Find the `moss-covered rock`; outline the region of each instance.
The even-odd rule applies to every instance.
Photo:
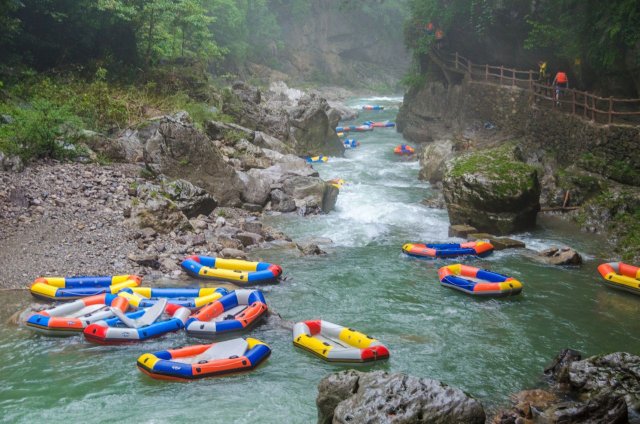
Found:
[[[475,152],[461,156],[448,162],[443,181],[443,190],[451,224],[469,224],[481,230],[498,234],[505,234],[529,229],[535,226],[537,212],[539,211],[540,187],[536,168],[518,160],[515,151],[515,143],[508,143],[499,147]]]
[[[591,232],[608,232],[615,246],[616,257],[620,257],[622,260],[634,262],[640,261],[640,189],[636,187],[617,185],[612,185],[599,195],[592,198],[587,202],[575,218],[579,225],[584,229]]]

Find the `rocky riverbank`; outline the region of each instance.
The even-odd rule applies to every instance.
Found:
[[[114,162],[108,165],[45,161],[25,167],[5,158],[0,173],[0,235],[1,287],[12,288],[24,287],[40,275],[134,274],[180,278],[180,261],[186,254],[205,254],[247,259],[247,251],[257,246],[282,245],[311,254],[322,252],[315,246],[298,246],[284,235],[262,225],[260,213],[296,213],[303,215],[329,212],[335,205],[339,190],[318,177],[318,173],[302,159],[290,153],[312,146],[320,149],[338,143],[337,155],[343,151],[333,129],[342,113],[317,96],[303,96],[297,99],[271,93],[266,98],[278,98],[279,106],[271,100],[267,106],[252,105],[258,115],[275,119],[260,122],[260,130],[218,121],[208,121],[203,131],[195,126],[185,112],[154,118],[110,136],[86,132],[77,158],[83,162],[98,158]],[[239,83],[228,94],[236,101],[241,98],[263,98],[258,89]],[[284,141],[274,137],[283,121],[286,125]]]
[[[565,348],[543,372],[547,387],[521,391],[512,396],[512,407],[487,414],[481,402],[470,395],[439,381],[402,374],[395,374],[379,371],[370,372],[344,371],[330,374],[319,382],[316,403],[318,410],[318,424],[377,423],[469,423],[518,424],[541,423],[553,424],[586,423],[640,423],[640,376],[639,371],[640,357],[629,353],[619,352],[582,359],[579,352]]]
[[[397,119],[398,129],[407,139],[422,145],[420,156],[422,168],[420,176],[437,186],[444,181],[446,206],[453,223],[473,224],[479,229],[497,233],[520,231],[534,225],[536,210],[559,212],[579,225],[583,231],[606,234],[613,243],[614,254],[608,254],[618,259],[632,261],[640,259],[640,243],[636,236],[640,213],[640,189],[638,185],[638,162],[635,157],[640,136],[637,125],[601,125],[575,117],[540,108],[530,99],[527,91],[514,87],[506,87],[463,80],[457,84],[446,85],[438,81],[431,81],[407,91]],[[495,148],[516,144],[516,149],[508,164]],[[518,181],[522,182],[521,189],[514,191],[505,189]],[[461,175],[461,162],[474,165]],[[499,204],[505,206],[499,211],[495,208]],[[464,156],[465,160],[453,158]]]

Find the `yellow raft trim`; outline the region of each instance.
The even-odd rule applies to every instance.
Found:
[[[309,351],[314,354],[324,358],[328,360],[328,354],[334,347],[330,345],[326,345],[321,341],[314,337],[303,334],[294,339],[294,344],[300,347]]]
[[[362,333],[348,328],[344,328],[339,335],[339,340],[343,341],[351,346],[361,349],[368,348],[375,340],[366,335]]]

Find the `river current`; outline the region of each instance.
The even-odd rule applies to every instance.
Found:
[[[515,298],[482,300],[439,286],[436,270],[453,260],[418,260],[403,256],[400,249],[406,241],[439,242],[454,240],[447,237],[448,220],[446,211],[429,208],[420,202],[431,194],[429,184],[417,180],[418,163],[399,160],[392,148],[405,142],[395,130],[378,128],[373,132],[353,134],[362,144],[341,157],[314,166],[325,179],[340,177],[348,181],[339,194],[335,212],[311,217],[285,215],[265,217],[265,223],[283,231],[297,241],[331,239],[332,243],[321,246],[329,254],[303,258],[287,249],[264,249],[252,255],[282,265],[286,278],[280,285],[263,287],[268,304],[286,320],[295,321],[320,318],[359,330],[387,344],[392,356],[387,362],[356,367],[361,370],[385,370],[441,380],[479,398],[489,409],[506,402],[510,393],[538,385],[543,368],[562,348],[571,347],[589,355],[615,351],[640,352],[640,322],[636,321],[638,297],[603,287],[596,269],[606,244],[553,217],[540,216],[537,230],[515,236],[534,249],[567,244],[581,252],[586,261],[581,268],[550,267],[534,261],[517,250],[501,251],[483,259],[472,259],[464,262],[515,277],[523,283],[523,293]],[[139,354],[202,342],[179,333],[131,346],[96,346],[76,337],[63,339],[42,337],[9,322],[9,316],[32,302],[27,293],[9,293],[0,296],[0,362],[3,368],[0,389],[0,422],[125,422],[170,423],[192,421],[223,423],[313,423],[316,419],[317,384],[326,374],[352,367],[326,363],[292,346],[290,332],[278,326],[260,325],[249,335],[267,342],[274,351],[266,363],[251,373],[185,383],[154,381],[136,370],[135,362]],[[362,112],[358,121],[394,119],[402,98],[355,99],[349,104],[355,108],[374,103],[386,106],[384,112]]]

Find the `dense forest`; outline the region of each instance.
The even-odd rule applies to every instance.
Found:
[[[348,0],[286,0],[0,0],[0,105],[4,125],[0,125],[0,151],[11,154],[18,153],[25,159],[44,156],[63,157],[74,151],[53,140],[71,143],[86,129],[109,134],[133,124],[151,114],[186,108],[197,123],[213,116],[219,103],[221,87],[239,77],[260,85],[261,80],[252,80],[260,71],[279,76],[292,78],[298,83],[356,85],[367,86],[380,75],[381,87],[387,89],[402,76],[405,53],[401,28],[408,15],[408,0],[371,0],[363,2]]]
[[[640,84],[640,2],[633,0],[619,0],[610,2],[574,0],[412,0],[411,5],[411,18],[405,29],[408,44],[419,57],[430,46],[435,37],[422,29],[430,22],[444,31],[444,44],[453,51],[457,51],[479,64],[485,63],[517,67],[525,69],[537,69],[537,61],[547,61],[552,72],[563,69],[569,72],[574,86],[603,93],[637,98]]]

